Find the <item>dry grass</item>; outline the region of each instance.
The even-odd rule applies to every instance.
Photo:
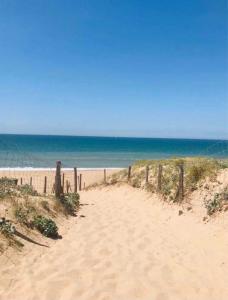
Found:
[[[64,195],[61,200],[56,200],[54,196],[40,195],[29,185],[17,186],[13,180],[6,178],[0,178],[0,219],[10,220],[10,224],[14,225],[18,231],[22,232],[28,236],[32,236],[33,232],[36,228],[44,234],[52,230],[49,228],[54,228],[54,223],[58,221],[61,217],[65,217],[70,214],[73,215],[74,210],[79,207],[79,196],[74,194]],[[7,230],[8,223],[3,224],[3,221],[0,225],[0,239],[2,251],[8,247],[20,248],[23,245],[18,238]],[[35,226],[39,217],[41,226]],[[43,227],[47,226],[47,230],[40,230],[42,224]]]
[[[184,165],[184,179],[185,193],[188,194],[197,189],[198,189],[202,182],[207,178],[212,181],[216,179],[218,171],[228,167],[227,160],[217,160],[212,158],[192,157],[188,157],[186,158],[176,158],[164,160],[142,160],[135,163],[132,167],[131,179],[129,183],[134,187],[145,189],[150,192],[156,192],[158,183],[158,166],[162,164],[162,178],[161,193],[166,200],[175,201],[179,182],[179,166]],[[107,184],[115,184],[119,182],[127,182],[127,170],[123,170],[111,176],[107,179]],[[145,178],[147,165],[149,168],[149,181],[147,184]]]

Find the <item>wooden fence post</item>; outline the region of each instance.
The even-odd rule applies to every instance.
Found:
[[[106,169],[104,169],[104,184],[106,184]]]
[[[45,176],[44,179],[44,190],[43,191],[45,195],[47,192],[47,176]]]
[[[32,177],[30,177],[30,186],[32,186]]]
[[[65,175],[63,172],[62,177],[62,193],[64,193],[65,177]]]
[[[53,195],[55,192],[55,183],[53,183],[52,190]]]
[[[131,168],[133,167],[129,166],[128,169],[128,181],[130,181],[131,175]]]
[[[162,165],[159,164],[158,168],[158,172],[157,185],[157,191],[160,192],[161,192],[162,186]]]
[[[74,171],[74,193],[77,193],[78,189],[77,174],[77,169],[75,166]]]
[[[67,179],[66,181],[66,192],[68,195],[69,191],[69,184]]]
[[[23,185],[23,180],[24,179],[20,178],[20,185]]]
[[[79,191],[81,191],[82,185],[82,174],[80,174],[79,187]]]
[[[61,181],[61,161],[57,161],[56,164],[56,168],[55,183],[55,196],[56,198],[60,198],[62,192]]]
[[[176,197],[180,202],[184,199],[184,166],[185,165],[181,164],[177,167],[179,167],[179,184]]]
[[[147,185],[149,181],[149,167],[147,164],[146,169],[146,179],[145,180]]]

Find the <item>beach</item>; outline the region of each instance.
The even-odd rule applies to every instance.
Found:
[[[183,215],[178,214],[179,208],[161,201],[158,196],[125,185],[103,187],[80,192],[82,205],[77,217],[62,223],[60,232],[64,232],[62,240],[54,241],[46,240],[45,242],[50,248],[35,246],[28,243],[22,253],[10,260],[7,256],[0,256],[0,299],[35,300],[47,300],[52,299],[77,300],[149,300],[153,299],[162,300],[210,300],[226,300],[228,293],[227,281],[228,273],[228,237],[226,233],[228,229],[227,214],[206,224],[202,220],[203,215],[198,215],[197,203],[190,212],[183,207]]]
[[[0,178],[3,177],[14,178],[18,180],[18,185],[30,184],[31,183],[35,190],[39,193],[43,193],[44,189],[45,176],[47,179],[47,194],[53,194],[53,187],[55,180],[55,168],[0,168]],[[82,178],[81,187],[83,189],[95,183],[104,181],[104,168],[78,168],[77,171],[79,177],[78,180],[78,190],[79,188],[80,173]],[[70,168],[64,169],[63,167],[62,172],[62,185],[63,183],[63,173],[64,175],[64,192],[66,192],[67,186],[67,180],[69,184],[69,192],[74,192],[74,169]],[[107,178],[108,177],[122,168],[106,168],[105,170]]]
[[[182,1],[178,0],[170,1],[0,1],[0,81],[0,287],[0,300],[228,300],[228,153],[227,16],[228,10],[227,1]]]

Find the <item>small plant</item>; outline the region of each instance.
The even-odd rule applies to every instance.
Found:
[[[3,177],[1,178],[0,179],[0,185],[16,186],[17,184],[17,179],[13,178]]]
[[[118,181],[118,179],[116,174],[113,174],[110,179],[109,183],[112,185],[117,183]]]
[[[5,177],[1,177],[3,178],[0,178],[0,198],[2,198],[2,199],[6,197],[14,195],[15,193],[16,186],[17,180],[15,179]]]
[[[52,219],[44,217],[45,216],[37,215],[39,216],[35,216],[33,222],[34,227],[44,235],[44,236],[54,238],[58,238],[58,228],[56,224]]]
[[[131,185],[136,188],[140,188],[141,187],[141,183],[140,178],[136,177],[131,180]]]
[[[11,237],[13,234],[15,230],[14,226],[12,225],[10,221],[5,219],[6,218],[1,218],[0,221],[0,232],[7,237]]]
[[[36,190],[30,185],[28,184],[27,184],[20,186],[19,189],[22,194],[25,195],[38,196],[38,194]]]
[[[223,191],[222,194],[222,198],[223,196],[224,201],[228,201],[228,186],[226,186]]]
[[[29,207],[25,207],[21,204],[20,204],[16,206],[14,210],[14,214],[16,218],[19,223],[24,225],[28,227],[31,227],[31,223],[29,219],[30,214],[34,213],[35,212],[35,208],[33,207],[27,206]]]
[[[75,215],[74,214],[76,210],[79,206],[80,202],[79,201],[80,197],[78,193],[67,193],[69,194],[64,194],[60,199],[60,201],[64,207],[67,213],[71,215]]]
[[[27,224],[28,220],[27,221],[28,214],[27,210],[25,210],[23,206],[19,205],[15,208],[14,213],[14,214],[16,218],[19,222],[20,223]]]
[[[207,210],[207,214],[210,215],[211,215],[218,211],[219,209],[220,211],[221,205],[221,195],[217,193],[216,193],[213,199],[209,199],[211,200],[205,202],[205,206]]]

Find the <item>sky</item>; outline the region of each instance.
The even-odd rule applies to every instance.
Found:
[[[0,0],[0,133],[54,134],[79,135],[202,138],[228,139],[228,45],[227,0],[161,0],[48,0]]]

